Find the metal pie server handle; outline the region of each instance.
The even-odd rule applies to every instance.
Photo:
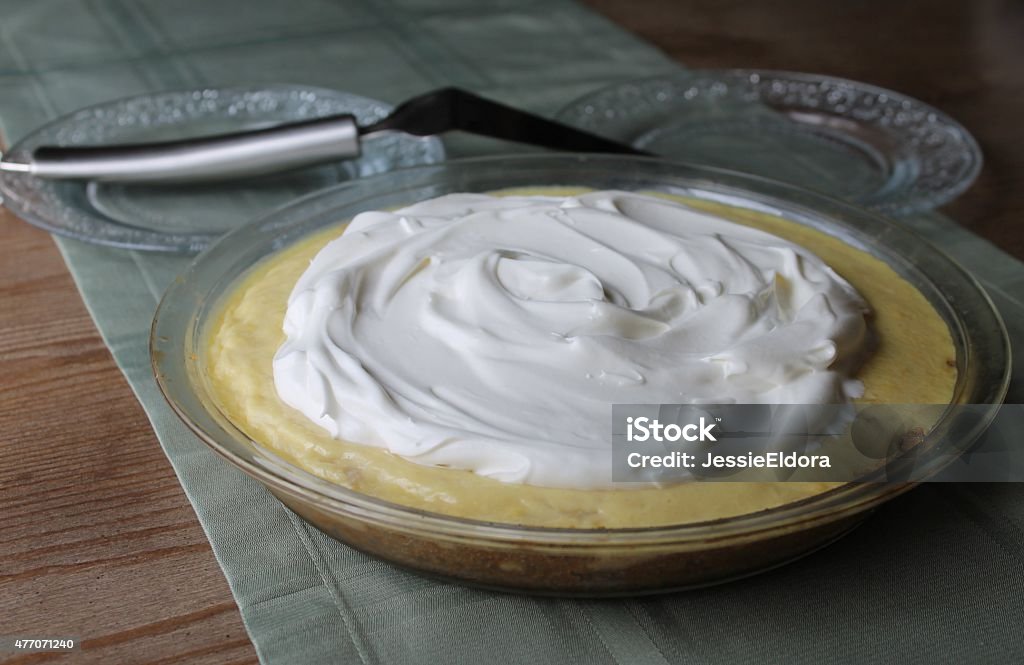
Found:
[[[156,143],[90,147],[40,147],[33,152],[29,163],[0,162],[0,170],[23,172],[41,178],[128,182],[170,182],[205,181],[256,176],[326,162],[358,157],[360,153],[359,127],[352,115],[339,115],[262,129],[208,137]]]

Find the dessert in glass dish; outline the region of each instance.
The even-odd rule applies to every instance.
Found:
[[[483,585],[551,593],[606,594],[657,591],[720,581],[780,563],[837,537],[872,508],[908,485],[825,482],[727,482],[613,483],[608,410],[616,403],[997,403],[1005,382],[999,319],[970,278],[918,238],[863,211],[789,187],[743,176],[632,158],[549,156],[475,160],[387,175],[316,195],[224,240],[201,258],[168,293],[154,326],[155,371],[172,405],[213,448],[262,481],[301,516],[348,543],[401,564]],[[944,439],[952,439],[943,415],[931,426],[925,448],[940,468]]]

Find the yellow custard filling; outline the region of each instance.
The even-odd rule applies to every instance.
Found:
[[[320,248],[344,231],[341,223],[281,251],[256,266],[230,294],[209,333],[204,365],[212,395],[226,416],[253,439],[286,460],[326,480],[390,502],[434,512],[479,520],[547,527],[594,528],[644,527],[695,522],[746,514],[805,499],[835,487],[838,483],[785,482],[775,483],[724,482],[682,483],[658,488],[585,490],[550,488],[500,482],[465,471],[418,465],[378,448],[337,440],[278,398],[272,372],[272,358],[285,339],[281,327],[289,294]],[[770,215],[698,201],[681,200],[734,222],[751,225],[807,248],[855,287],[873,309],[871,324],[878,339],[877,348],[856,376],[866,385],[862,403],[943,404],[950,400],[956,378],[955,352],[948,328],[923,295],[882,261],[820,231]],[[572,196],[585,190],[560,188],[511,189],[501,194]]]

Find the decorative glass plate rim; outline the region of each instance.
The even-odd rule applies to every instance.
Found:
[[[114,231],[110,236],[84,233],[52,219],[46,212],[51,211],[56,204],[51,201],[42,207],[26,199],[14,185],[25,182],[35,192],[49,191],[52,199],[58,195],[37,185],[40,181],[24,174],[3,172],[0,176],[0,204],[25,221],[51,233],[102,246],[163,253],[198,253],[218,240],[225,233],[166,233],[154,230],[128,228],[82,207],[66,205],[61,207],[84,216],[89,222]],[[287,95],[310,93],[316,97],[310,103],[328,103],[333,106],[332,113],[343,113],[353,102],[379,107],[385,114],[395,107],[391,104],[351,92],[318,86],[284,83],[268,83],[251,85],[203,86],[166,90],[117,98],[81,108],[39,126],[5,151],[7,156],[16,158],[44,142],[55,132],[82,122],[100,113],[114,111],[132,104],[156,104],[166,98],[195,99],[219,98],[221,104],[264,92],[284,100]],[[414,165],[436,164],[444,160],[446,154],[442,141],[436,137],[409,137],[425,147],[427,159]],[[177,123],[162,123],[167,127]],[[316,116],[312,114],[295,119]]]
[[[699,82],[705,89],[720,84],[727,87],[720,92],[725,95],[729,84],[757,85],[764,79],[777,79],[809,85],[821,85],[873,95],[884,103],[899,105],[901,111],[915,110],[926,115],[929,121],[961,144],[964,164],[955,177],[936,191],[916,191],[912,188],[897,189],[874,203],[852,202],[883,214],[898,215],[930,210],[950,202],[969,188],[980,174],[984,161],[983,153],[975,137],[959,122],[946,113],[918,99],[897,91],[852,79],[822,74],[777,69],[733,68],[697,68],[684,70],[678,73],[621,81],[601,87],[579,96],[559,109],[554,117],[561,122],[572,124],[580,108],[587,104],[592,104],[601,97],[632,87],[653,85],[658,83],[673,84],[688,82],[692,88]],[[930,164],[930,160],[922,159],[922,163]],[[609,136],[621,140],[622,136]],[[922,178],[915,178],[914,182],[920,182]],[[835,195],[823,192],[827,196]]]
[[[241,432],[231,421],[197,394],[185,356],[196,351],[206,317],[216,310],[216,303],[254,264],[297,239],[329,225],[322,220],[330,215],[337,224],[339,208],[352,208],[369,199],[408,194],[430,186],[442,172],[456,179],[482,177],[477,171],[500,167],[504,175],[516,169],[532,173],[557,164],[578,176],[589,168],[619,168],[627,178],[638,178],[637,171],[647,170],[690,180],[690,186],[712,193],[708,201],[741,194],[759,210],[780,215],[785,210],[828,217],[834,227],[853,239],[870,240],[871,245],[897,262],[902,256],[866,230],[855,227],[851,220],[869,221],[895,245],[915,248],[946,268],[941,280],[975,297],[956,300],[988,317],[993,328],[979,328],[946,300],[964,343],[956,355],[966,373],[959,377],[953,403],[971,396],[990,406],[989,420],[1005,396],[1009,380],[1009,338],[997,310],[979,284],[960,264],[919,235],[894,222],[857,206],[791,185],[752,175],[655,158],[566,154],[527,154],[457,159],[383,174],[312,193],[231,233],[194,260],[164,294],[154,318],[150,339],[151,364],[160,390],[176,414],[213,451],[264,484],[319,508],[388,527],[427,533],[434,537],[524,541],[551,546],[622,546],[652,542],[673,542],[747,536],[800,525],[811,526],[868,510],[917,484],[848,483],[807,499],[761,511],[716,520],[660,527],[581,529],[526,526],[462,518],[400,505],[331,483],[281,459]],[[982,332],[1000,353],[999,366],[976,367],[978,350],[968,345]],[[977,421],[966,437],[977,437],[989,422]],[[939,438],[950,430],[948,420],[944,430],[937,426],[928,436]],[[992,382],[978,381],[978,371],[987,371]],[[932,459],[930,470],[937,471],[943,458]],[[230,271],[245,263],[241,272]],[[272,232],[273,238],[258,238]]]

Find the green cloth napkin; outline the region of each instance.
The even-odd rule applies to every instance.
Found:
[[[152,381],[147,353],[147,335],[157,299],[189,258],[107,249],[58,238],[60,248],[98,328],[143,406],[213,546],[262,662],[269,663],[728,663],[771,660],[797,663],[899,661],[1020,661],[1024,650],[1024,491],[1017,485],[927,485],[894,502],[848,537],[799,563],[737,583],[662,597],[608,601],[545,599],[485,592],[427,579],[362,555],[307,526],[258,485],[214,456],[170,412]],[[193,86],[288,82],[337,88],[393,102],[446,83],[462,86],[548,114],[581,93],[613,81],[671,72],[675,67],[665,56],[594,14],[567,1],[359,0],[335,4],[324,0],[87,0],[0,0],[0,117],[8,140],[17,140],[40,123],[83,106],[126,95]],[[1023,265],[937,214],[906,220],[976,272],[1005,316],[1015,341],[1024,340]],[[1013,401],[1021,402],[1024,369],[1017,360]]]

